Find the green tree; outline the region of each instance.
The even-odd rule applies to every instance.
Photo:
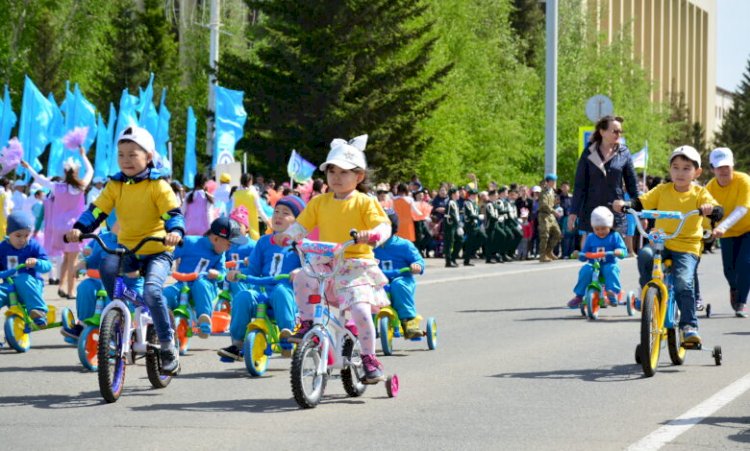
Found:
[[[268,171],[278,174],[285,166],[290,150],[296,149],[315,162],[324,160],[331,138],[350,138],[363,133],[370,135],[367,153],[369,164],[389,174],[403,176],[413,171],[429,138],[419,132],[418,123],[430,115],[442,98],[433,94],[433,88],[449,73],[450,64],[426,72],[436,38],[432,32],[433,23],[424,17],[428,7],[422,0],[370,0],[303,2],[291,0],[246,1],[247,5],[261,14],[259,25],[250,29],[249,40],[263,39],[256,44],[256,53],[223,56],[219,72],[220,84],[244,91],[249,119],[248,139],[240,145],[261,156],[257,161]]]
[[[715,139],[716,147],[728,147],[733,150],[735,161],[735,166],[746,170],[750,165],[750,58],[738,90],[734,97],[732,106],[725,114],[721,129]]]
[[[544,65],[545,45],[545,16],[542,4],[537,0],[513,0],[513,9],[510,15],[510,21],[513,31],[519,40],[522,60],[527,66],[540,67]]]

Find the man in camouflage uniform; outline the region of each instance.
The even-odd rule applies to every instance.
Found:
[[[464,227],[466,239],[463,248],[463,254],[464,266],[475,266],[471,263],[470,259],[474,257],[475,252],[483,245],[486,239],[485,233],[481,230],[479,217],[480,215],[477,203],[477,190],[471,187],[468,191],[469,197],[465,200],[463,208],[464,223]]]
[[[555,174],[547,174],[545,177],[545,186],[540,196],[538,213],[539,247],[540,262],[544,263],[552,261],[556,259],[552,251],[559,242],[561,238],[561,231],[559,227],[555,210],[556,198],[556,182],[557,178]]]

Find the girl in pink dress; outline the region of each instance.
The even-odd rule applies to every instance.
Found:
[[[79,153],[84,165],[85,173],[82,179],[78,176],[80,164],[71,157],[64,162],[64,177],[62,182],[53,182],[43,175],[36,173],[26,161],[22,161],[21,165],[29,172],[36,181],[51,192],[50,201],[45,203],[45,222],[46,220],[44,247],[50,256],[63,254],[63,260],[60,271],[60,288],[57,293],[61,298],[75,299],[75,265],[77,258],[83,247],[83,243],[67,243],[63,242],[63,236],[73,225],[86,208],[85,199],[85,190],[92,180],[94,171],[83,147],[79,147]],[[67,293],[61,288],[67,287]]]
[[[197,173],[194,178],[194,187],[192,191],[188,193],[182,206],[185,221],[186,231],[186,235],[191,235],[202,236],[209,230],[212,219],[211,211],[214,201],[213,196],[206,191],[207,176],[201,173]]]

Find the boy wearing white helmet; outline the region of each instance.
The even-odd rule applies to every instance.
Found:
[[[626,245],[621,235],[612,229],[614,221],[614,215],[607,207],[599,206],[592,211],[590,222],[594,233],[587,235],[582,249],[579,255],[580,261],[586,261],[585,254],[589,252],[604,252],[613,251],[617,257],[625,257],[627,250]],[[616,258],[608,255],[601,264],[600,270],[604,278],[610,303],[615,306],[622,296],[620,278],[620,270]],[[573,290],[575,295],[567,304],[569,308],[578,308],[583,300],[586,288],[591,281],[593,271],[593,267],[587,264],[581,267],[576,285]]]
[[[696,149],[690,146],[680,146],[673,151],[670,157],[669,171],[672,182],[661,184],[630,202],[619,200],[613,201],[613,209],[618,212],[630,204],[634,210],[639,211],[645,209],[652,210],[688,212],[699,209],[703,215],[710,216],[717,221],[723,216],[723,210],[707,189],[692,183],[702,172],[700,155]],[[664,260],[671,259],[674,282],[674,293],[680,313],[679,325],[685,342],[695,345],[701,344],[701,338],[698,333],[698,322],[696,314],[695,277],[697,265],[701,254],[703,231],[701,216],[694,216],[687,219],[679,235],[665,243],[665,249],[662,254]],[[654,252],[651,246],[646,246],[638,252],[639,283],[642,288],[651,280]],[[673,219],[656,219],[655,227],[663,230],[668,235],[674,233],[680,221]]]

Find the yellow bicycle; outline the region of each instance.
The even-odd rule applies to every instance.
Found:
[[[702,350],[702,346],[683,342],[678,326],[679,322],[679,312],[674,294],[673,277],[671,270],[671,259],[663,260],[662,255],[666,241],[678,236],[687,218],[700,214],[699,209],[685,213],[674,211],[645,210],[638,212],[630,208],[626,211],[633,216],[639,232],[650,241],[654,252],[652,279],[642,288],[640,343],[636,346],[635,357],[637,363],[641,364],[644,373],[648,378],[655,374],[658,364],[661,348],[666,341],[672,363],[676,365],[682,365],[688,349]],[[673,219],[681,221],[673,234],[667,235],[663,230],[654,228],[649,233],[644,230],[639,219],[658,219]],[[712,353],[716,365],[721,365],[722,351],[720,346],[714,346]]]

